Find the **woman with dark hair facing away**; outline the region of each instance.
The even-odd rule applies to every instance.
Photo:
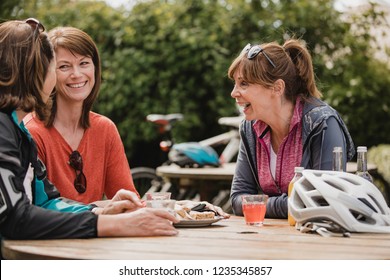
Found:
[[[275,42],[258,45],[247,45],[229,67],[228,75],[234,82],[234,87],[230,95],[242,109],[245,118],[240,127],[241,143],[231,190],[231,201],[234,213],[242,216],[241,196],[245,194],[252,194],[263,193],[268,195],[266,217],[273,218],[287,218],[288,207],[287,200],[288,185],[294,175],[294,168],[300,166],[309,169],[332,170],[332,147],[341,146],[344,152],[344,167],[354,154],[354,145],[345,123],[334,109],[320,99],[322,95],[316,85],[311,56],[303,40],[289,39],[282,46]]]
[[[56,82],[56,63],[54,51],[42,24],[31,18],[24,21],[15,20],[0,23],[0,186],[0,236],[12,239],[46,239],[69,238],[88,238],[100,236],[140,236],[173,235],[178,234],[172,224],[179,221],[165,210],[144,208],[135,193],[127,190],[121,190],[110,199],[98,216],[95,210],[96,206],[89,204],[83,204],[61,197],[54,185],[47,179],[45,165],[38,159],[35,144],[23,123],[23,118],[30,112],[35,111],[44,117],[49,115],[47,102]]]

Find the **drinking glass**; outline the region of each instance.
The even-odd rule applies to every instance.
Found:
[[[169,192],[153,192],[151,193],[146,193],[146,200],[169,200],[171,197],[171,193]]]
[[[147,200],[146,203],[146,207],[153,208],[164,209],[174,215],[175,213],[175,208],[176,200],[166,199],[167,200],[159,199],[157,200]]]
[[[242,207],[245,219],[246,225],[262,226],[264,221],[266,210],[266,205],[268,197],[269,196],[262,194],[258,194],[260,195],[243,195],[242,198]]]

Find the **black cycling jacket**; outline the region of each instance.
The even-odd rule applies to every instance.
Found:
[[[38,159],[35,144],[23,123],[18,124],[15,110],[12,114],[0,112],[0,162],[2,191],[8,190],[4,186],[4,182],[12,180],[12,185],[15,190],[4,194],[18,197],[18,201],[6,213],[0,222],[0,235],[9,239],[51,239],[74,238],[89,238],[97,236],[97,216],[90,211],[93,205],[86,205],[60,197],[58,190],[45,176],[45,169]]]

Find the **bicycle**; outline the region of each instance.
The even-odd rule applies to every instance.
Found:
[[[219,165],[221,164],[234,161],[238,153],[240,139],[238,129],[243,116],[236,116],[234,117],[223,117],[218,120],[218,124],[230,127],[229,131],[220,134],[197,142],[200,145],[204,147],[215,147],[224,145],[224,147],[218,158]],[[174,198],[178,199],[193,198],[196,193],[190,192],[184,193],[180,193],[179,188],[170,184],[169,182],[165,182],[163,178],[157,175],[155,168],[145,167],[137,167],[132,169],[132,174],[134,183],[141,197],[145,195],[146,192],[171,191]],[[174,144],[171,132],[175,123],[183,119],[183,115],[178,113],[165,115],[159,114],[151,114],[146,117],[146,120],[156,125],[158,129],[158,133],[162,136],[162,140],[160,143],[160,149],[165,155],[166,160],[162,163],[163,165],[172,164],[168,156]]]

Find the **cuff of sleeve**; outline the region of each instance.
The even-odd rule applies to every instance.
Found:
[[[98,206],[95,204],[90,204],[88,205],[92,208],[88,209],[93,213],[96,214],[96,213]]]

